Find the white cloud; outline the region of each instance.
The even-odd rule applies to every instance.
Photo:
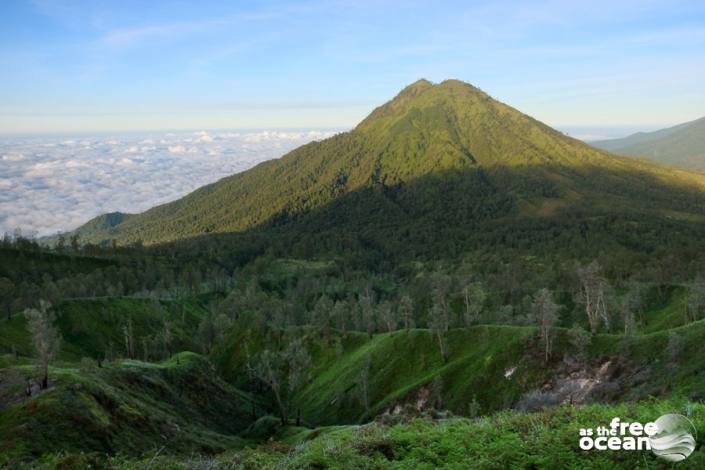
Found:
[[[173,145],[175,146],[170,146],[168,147],[168,151],[173,154],[183,154],[187,152],[186,148],[182,145]]]
[[[21,227],[25,233],[37,232],[40,236],[72,229],[99,214],[112,211],[141,212],[155,205],[176,199],[199,187],[231,174],[245,170],[264,160],[278,157],[290,150],[312,140],[326,138],[333,133],[316,131],[289,132],[273,131],[251,132],[202,132],[195,133],[173,133],[147,136],[141,135],[83,139],[58,138],[4,139],[0,141],[0,155],[3,163],[0,167],[0,234]]]
[[[2,160],[5,161],[13,162],[20,161],[25,159],[25,156],[21,153],[10,153],[2,156]]]

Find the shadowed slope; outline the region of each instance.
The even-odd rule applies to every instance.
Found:
[[[78,230],[85,241],[102,242],[114,238],[121,243],[141,241],[151,244],[215,233],[240,232],[272,222],[282,223],[333,202],[342,196],[371,189],[384,192],[409,188],[418,180],[432,181],[437,175],[437,187],[461,184],[477,187],[468,198],[490,187],[524,208],[534,207],[539,214],[572,207],[575,201],[586,197],[597,199],[604,185],[617,185],[627,199],[634,198],[633,206],[641,205],[643,179],[700,192],[705,182],[702,176],[608,154],[568,137],[496,100],[471,85],[450,79],[437,85],[421,80],[409,86],[391,101],[375,110],[353,130],[322,141],[307,144],[277,160],[270,161],[202,188],[181,199],[126,218],[106,228],[91,222]],[[555,199],[547,208],[535,193],[536,185],[547,187],[544,195]],[[444,178],[448,175],[471,175],[471,180]],[[660,203],[662,209],[670,209],[667,196]],[[525,179],[516,180],[517,173]]]

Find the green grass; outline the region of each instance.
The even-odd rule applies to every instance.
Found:
[[[322,435],[293,449],[292,453],[278,452],[279,460],[269,468],[401,468],[407,469],[466,468],[500,469],[518,468],[672,468],[663,462],[659,462],[650,452],[581,452],[577,446],[579,428],[606,425],[615,415],[627,420],[650,421],[667,412],[689,414],[701,433],[705,431],[705,407],[701,405],[687,406],[685,402],[668,401],[616,406],[561,407],[535,414],[504,412],[475,420],[453,419],[438,421],[418,419],[405,424],[390,426],[375,424],[344,429]],[[678,467],[683,468],[701,468],[705,461],[705,453],[698,451]],[[263,449],[259,452],[278,455],[271,450]]]
[[[539,386],[551,371],[543,367],[537,354],[525,354],[525,350],[532,347],[534,332],[532,328],[502,326],[478,326],[472,328],[451,330],[448,336],[450,355],[447,363],[442,360],[436,337],[427,330],[419,329],[369,336],[360,332],[335,333],[325,336],[312,329],[298,329],[297,333],[304,337],[312,358],[311,382],[296,396],[294,407],[300,407],[305,421],[311,425],[326,425],[364,421],[396,404],[414,401],[419,388],[430,386],[436,377],[441,377],[443,406],[459,414],[467,413],[469,401],[474,397],[486,411],[502,409],[517,401],[526,391]],[[249,377],[244,373],[248,354],[254,355],[267,345],[272,348],[276,341],[250,329],[235,331],[226,347],[215,352],[214,359],[221,373],[237,387],[247,387]],[[370,360],[369,389],[370,411],[366,411],[361,399],[359,374]],[[517,372],[509,379],[504,378],[505,370],[517,366]]]
[[[124,357],[126,351],[123,328],[131,320],[135,345],[135,356],[143,358],[146,340],[151,357],[159,357],[165,349],[158,337],[164,328],[164,321],[170,321],[173,338],[172,351],[187,350],[197,350],[197,344],[193,333],[207,310],[195,299],[175,302],[123,297],[110,298],[84,299],[63,301],[56,306],[57,325],[62,338],[62,345],[59,359],[66,361],[76,361],[84,357],[99,359],[107,357]],[[32,356],[32,350],[24,316],[15,314],[10,320],[0,319],[0,353],[17,353],[22,356]]]
[[[668,294],[665,302],[658,302],[650,309],[646,311],[644,317],[645,323],[640,330],[645,333],[650,333],[682,326],[688,322],[685,312],[686,290],[681,287],[668,288]]]
[[[572,449],[573,427],[582,421],[601,423],[611,413],[642,417],[668,407],[683,408],[685,402],[661,401],[675,396],[694,402],[705,399],[705,358],[699,353],[705,340],[705,320],[634,336],[600,334],[593,337],[582,367],[593,372],[608,361],[619,365],[608,379],[617,387],[605,401],[626,403],[569,408],[561,407],[530,415],[507,411],[525,395],[565,373],[563,358],[576,356],[565,328],[556,329],[552,359],[545,365],[535,327],[484,325],[452,330],[447,335],[449,358],[443,362],[435,335],[424,329],[369,335],[359,332],[320,331],[310,327],[291,328],[286,334],[302,337],[312,358],[310,379],[293,400],[292,418],[300,407],[304,427],[279,427],[274,418],[255,418],[275,409],[266,390],[255,387],[246,370],[247,358],[282,344],[281,334],[256,327],[256,322],[242,321],[212,355],[215,367],[195,353],[181,353],[163,362],[145,362],[136,359],[107,362],[102,369],[78,359],[99,353],[100,343],[113,340],[119,346],[125,318],[132,318],[135,336],[156,334],[165,314],[180,326],[174,330],[182,349],[193,343],[192,332],[204,310],[196,300],[177,305],[130,298],[67,301],[58,306],[59,325],[65,342],[61,360],[51,369],[52,389],[22,402],[23,378],[35,374],[30,358],[23,355],[28,346],[22,317],[16,316],[0,330],[0,386],[0,462],[9,465],[41,459],[50,467],[68,460],[79,466],[93,462],[127,468],[143,466],[158,451],[157,465],[197,465],[189,458],[223,452],[216,460],[254,468],[335,466],[339,460],[361,468],[430,468],[441,463],[459,468],[468,458],[485,468],[504,468],[526,462],[540,467],[580,468],[582,459],[598,468],[633,465],[631,456],[584,455]],[[459,416],[471,414],[470,404],[476,402],[484,419],[420,420],[394,426],[377,424],[357,426],[399,405],[413,405],[435,386],[440,397],[436,406]],[[664,300],[645,313],[645,332],[657,325],[669,326],[684,292],[675,288]],[[360,398],[360,371],[370,362],[368,411]],[[669,353],[669,344],[676,335],[681,345],[676,356]],[[270,439],[274,442],[246,450],[233,450]],[[10,344],[20,352],[19,360],[7,353]],[[644,468],[656,468],[653,459],[640,461]],[[703,416],[702,405],[694,404],[698,420]],[[702,463],[702,456],[688,460]],[[496,467],[489,457],[496,454]]]
[[[436,338],[429,330],[419,329],[370,336],[357,332],[324,334],[311,328],[298,328],[289,333],[303,337],[312,359],[311,379],[293,400],[293,409],[300,408],[305,424],[312,426],[362,422],[397,405],[414,404],[422,391],[439,390],[442,407],[460,415],[470,414],[471,402],[476,401],[482,412],[488,413],[516,406],[523,396],[556,378],[569,376],[562,359],[578,357],[578,351],[569,343],[568,330],[556,328],[552,358],[545,364],[535,328],[490,325],[450,330],[448,335],[449,357],[447,363],[442,360]],[[696,400],[705,399],[705,358],[699,352],[705,341],[705,320],[672,329],[625,338],[621,335],[601,334],[594,336],[580,367],[592,376],[609,361],[615,371],[602,379],[604,387],[613,388],[599,397],[605,400],[640,400],[653,396],[683,396]],[[252,387],[252,380],[246,372],[247,357],[255,356],[266,347],[277,348],[280,337],[251,328],[243,328],[234,331],[225,346],[215,351],[213,359],[222,375],[236,387],[246,389]],[[369,411],[365,410],[360,391],[360,373],[369,360],[370,365],[369,384]],[[674,357],[668,349],[672,336],[678,336],[682,347]],[[515,369],[509,378],[504,374],[511,369]]]
[[[12,465],[38,458],[44,454],[62,452],[94,452],[137,456],[162,448],[169,453],[184,454],[192,452],[212,453],[243,445],[243,440],[235,436],[252,424],[252,399],[219,379],[206,359],[194,353],[181,353],[158,365],[130,360],[107,364],[102,368],[92,367],[50,368],[51,388],[29,399],[16,401],[0,410],[0,465]],[[31,365],[0,370],[0,377],[10,380],[11,374],[27,375],[32,373]]]
[[[455,469],[475,468],[480,469],[530,468],[553,469],[697,469],[705,467],[705,453],[701,447],[681,463],[674,465],[660,460],[649,451],[581,451],[578,446],[579,428],[607,426],[613,417],[617,416],[626,421],[650,422],[667,413],[678,413],[688,416],[696,427],[698,436],[705,435],[705,406],[680,400],[651,401],[610,406],[598,405],[579,407],[562,406],[541,412],[528,414],[511,411],[506,411],[475,419],[455,418],[436,420],[421,418],[398,424],[371,423],[366,425],[325,428],[315,431],[292,430],[292,438],[285,442],[271,442],[252,448],[229,451],[214,457],[193,456],[187,457],[161,456],[136,460],[118,457],[106,458],[97,462],[119,469],[136,469],[151,465],[155,468],[270,469],[420,469],[450,468]],[[72,461],[90,461],[91,456],[54,456],[46,461],[53,467]]]

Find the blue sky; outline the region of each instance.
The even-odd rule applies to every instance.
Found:
[[[3,0],[0,5],[0,133],[85,132],[159,129],[268,128],[347,128],[409,83],[421,77],[436,81],[454,77],[475,84],[495,97],[553,126],[627,126],[651,128],[705,116],[705,1],[614,0],[610,1],[392,1],[376,0],[279,2],[213,1],[119,1]]]

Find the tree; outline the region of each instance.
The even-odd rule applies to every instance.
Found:
[[[312,313],[311,323],[323,332],[327,334],[330,324],[330,318],[334,307],[334,303],[328,296],[324,294],[317,300]]]
[[[703,310],[705,307],[705,280],[699,275],[693,282],[689,284],[687,288],[686,307],[687,317],[689,321],[695,321],[699,319]]]
[[[346,333],[347,321],[348,310],[347,303],[344,301],[339,300],[335,302],[331,316],[333,320],[335,327],[343,333]]]
[[[636,330],[636,316],[642,312],[643,306],[643,296],[641,286],[635,282],[630,282],[628,286],[627,291],[616,303],[616,306],[622,320],[624,328],[624,334],[628,336],[634,334]]]
[[[0,277],[0,306],[5,312],[8,322],[11,317],[13,299],[16,287],[14,283],[10,279],[6,277]]]
[[[359,300],[359,304],[362,317],[362,322],[368,334],[372,336],[376,328],[376,322],[374,304],[374,297],[369,287],[367,287],[363,295],[360,296]]]
[[[450,280],[448,276],[441,276],[436,277],[434,284],[433,297],[433,304],[431,308],[431,315],[429,321],[429,327],[438,340],[440,352],[444,362],[447,361],[448,355],[446,340],[446,333],[448,332],[450,324],[450,316],[448,300],[448,294],[450,287]]]
[[[601,274],[602,268],[596,260],[584,267],[578,267],[578,277],[580,281],[580,289],[577,301],[584,306],[591,332],[595,334],[600,324],[601,319],[605,324],[609,329],[609,320],[606,302],[606,291],[608,287],[608,283]]]
[[[449,319],[448,312],[440,303],[434,303],[431,310],[431,317],[429,321],[429,325],[432,332],[436,337],[439,345],[440,353],[444,362],[446,362],[448,358],[448,354],[446,340],[446,334],[449,328]]]
[[[66,238],[64,234],[63,233],[59,233],[57,243],[55,248],[58,253],[63,253],[65,252],[66,244]]]
[[[401,297],[399,302],[398,311],[405,330],[409,330],[414,327],[413,308],[413,301],[409,295],[405,295]]]
[[[125,343],[125,348],[127,357],[131,359],[135,358],[135,350],[133,328],[132,319],[128,318],[127,322],[123,325],[122,329]]]
[[[552,330],[558,318],[557,314],[559,307],[554,301],[552,292],[544,287],[535,294],[532,308],[537,325],[538,324],[542,343],[544,344],[545,362],[548,362],[551,353],[552,343]]]
[[[287,412],[281,391],[283,384],[281,358],[278,354],[267,349],[265,349],[258,357],[253,364],[247,364],[251,374],[265,385],[270,388],[274,395],[279,410],[281,423],[283,426],[287,424],[288,420]]]
[[[288,380],[287,406],[290,407],[292,399],[304,384],[308,381],[309,377],[311,362],[311,358],[302,341],[298,339],[290,342],[284,352],[284,360],[288,368],[288,372],[287,376]],[[300,427],[300,409],[297,409],[297,414],[296,425]]]
[[[77,232],[70,237],[70,242],[71,248],[74,253],[78,253],[80,249],[80,236]]]
[[[160,335],[162,343],[166,357],[171,357],[171,345],[173,340],[172,323],[168,320],[164,320],[162,330]]]
[[[42,378],[41,381],[41,389],[48,389],[48,369],[49,365],[57,355],[60,347],[60,336],[54,325],[55,317],[50,304],[43,300],[39,300],[39,309],[29,308],[23,312],[27,320],[27,325],[37,357],[38,364]]]
[[[486,299],[486,295],[480,283],[471,283],[463,288],[463,297],[465,308],[463,317],[464,319],[465,326],[469,326],[479,321],[480,314],[484,305]]]
[[[248,368],[252,376],[267,386],[273,392],[279,411],[280,419],[283,426],[288,424],[289,416],[289,409],[294,396],[308,380],[311,359],[301,339],[294,339],[289,342],[283,350],[277,352],[266,349],[253,361],[248,363]],[[297,413],[297,423],[300,417]]]
[[[381,320],[389,332],[396,330],[397,324],[397,320],[395,312],[393,310],[391,303],[387,301],[380,303],[378,308],[379,312],[379,316]]]

